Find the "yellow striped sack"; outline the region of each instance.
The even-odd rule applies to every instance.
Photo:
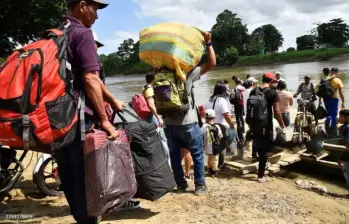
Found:
[[[180,80],[186,81],[186,74],[191,70],[197,66],[204,52],[205,44],[202,30],[182,24],[176,23],[159,23],[158,25],[143,29],[140,33],[139,58],[143,61],[155,68],[167,68],[175,71]]]

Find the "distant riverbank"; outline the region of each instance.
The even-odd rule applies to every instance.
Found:
[[[275,53],[263,55],[245,56],[239,56],[237,61],[231,66],[251,66],[258,65],[277,64],[281,64],[302,62],[325,61],[342,55],[349,54],[349,48],[328,48],[326,49],[320,49],[299,51],[287,52]],[[148,72],[152,71],[152,68],[144,62],[138,62],[135,64],[128,64],[124,69],[123,75],[140,74],[144,74]],[[223,68],[226,67],[231,67],[229,66],[218,66]],[[114,76],[122,75],[118,74]]]
[[[289,52],[275,53],[263,55],[243,56],[239,57],[237,61],[233,66],[246,66],[257,65],[274,64],[289,63],[304,62],[321,61],[325,61],[338,56],[346,54],[349,54],[349,48],[329,48],[325,49],[319,49],[311,50],[297,51]]]

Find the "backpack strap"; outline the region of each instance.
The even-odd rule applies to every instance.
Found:
[[[22,138],[23,136],[24,148],[22,149],[26,150],[29,150],[30,146],[30,141],[29,137],[30,133],[30,120],[29,115],[23,115],[22,120],[23,118],[22,124],[23,122],[23,134]]]
[[[85,92],[82,90],[81,90],[79,95],[78,108],[80,120],[80,123],[81,141],[84,141],[86,136],[85,125]]]
[[[142,91],[143,96],[144,94],[147,90],[147,89],[151,88],[147,85],[146,84],[143,88],[145,89]]]
[[[214,100],[213,104],[213,108],[212,109],[214,110],[216,102],[217,101],[219,97],[218,97]]]

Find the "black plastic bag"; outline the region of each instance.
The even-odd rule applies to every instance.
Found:
[[[315,113],[315,117],[318,121],[319,120],[323,119],[327,117],[327,113],[326,109],[322,106],[321,105],[319,106],[318,107]]]

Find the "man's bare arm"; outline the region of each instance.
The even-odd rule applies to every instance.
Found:
[[[342,103],[342,109],[346,108],[345,107],[345,100],[343,90],[344,89],[340,88],[338,89],[339,93]]]
[[[105,109],[102,89],[100,83],[100,79],[98,75],[98,72],[88,72],[90,73],[85,73],[83,76],[83,82],[85,91],[87,96],[91,101],[98,116],[101,124],[101,127],[109,134],[108,138],[111,140],[115,140],[118,136],[119,135],[114,126],[109,122],[107,114]]]
[[[207,49],[207,63],[204,64],[200,66],[201,68],[201,75],[202,75],[215,68],[216,66],[216,57],[215,52],[213,46],[208,46]],[[211,34],[205,31],[204,36],[206,43],[212,42],[211,41]]]
[[[275,115],[274,115],[279,124],[281,128],[285,128],[285,127],[282,117],[279,107],[279,103],[278,102],[274,102],[276,103],[273,103],[273,110]]]
[[[146,100],[149,108],[150,110],[157,119],[158,119],[160,127],[164,126],[163,125],[163,121],[162,119],[157,112],[157,110],[155,105],[155,101],[153,97],[148,97]]]
[[[87,96],[91,101],[93,105],[95,110],[97,113],[100,120],[100,122],[108,121],[108,117],[105,110],[104,103],[103,94],[100,83],[100,79],[98,75],[98,72],[92,72],[84,74],[83,79],[84,86],[86,93]]]

